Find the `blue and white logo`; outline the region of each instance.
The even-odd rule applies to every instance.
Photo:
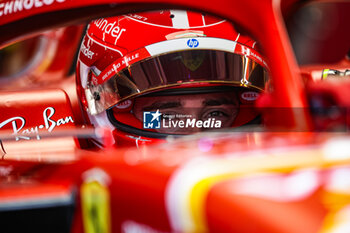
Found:
[[[162,115],[159,111],[158,109],[156,112],[143,112],[143,128],[148,129],[157,129],[161,128],[161,120],[160,116]]]
[[[200,42],[196,39],[192,38],[193,39],[189,39],[187,42],[187,44],[190,48],[194,48],[198,47],[199,43]]]

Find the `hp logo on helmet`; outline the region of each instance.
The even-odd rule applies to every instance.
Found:
[[[190,39],[187,41],[187,45],[191,48],[195,48],[198,47],[199,43],[197,39]]]

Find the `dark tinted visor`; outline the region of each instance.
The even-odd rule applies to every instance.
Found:
[[[92,85],[88,88],[90,99],[89,104],[90,112],[93,114],[99,113],[126,99],[158,90],[175,86],[205,83],[224,84],[249,87],[258,90],[263,90],[268,77],[267,73],[262,66],[248,57],[228,52],[212,50],[188,50],[165,54],[138,62],[121,71],[104,83],[100,85]]]

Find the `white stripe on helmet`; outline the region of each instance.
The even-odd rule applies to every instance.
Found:
[[[189,22],[188,18],[187,13],[186,11],[178,10],[172,10],[170,11],[171,15],[173,15],[172,19],[173,27],[176,28],[183,28],[181,29],[187,28],[185,29],[189,28]]]

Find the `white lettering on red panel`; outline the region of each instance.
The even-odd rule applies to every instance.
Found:
[[[115,24],[117,23],[116,21],[109,23],[109,21],[103,18],[94,21],[94,23],[102,32],[112,36],[116,38],[116,42],[119,39],[123,32],[127,31],[126,30],[125,28],[121,28],[117,25]]]
[[[94,54],[95,53],[91,51],[90,48],[91,47],[87,47],[83,44],[82,43],[80,51],[87,57],[90,59],[92,59],[92,58]]]
[[[35,135],[38,141],[39,140],[40,140],[39,130],[41,129],[45,129],[46,131],[51,132],[57,127],[69,123],[74,123],[72,116],[68,116],[63,118],[58,119],[57,121],[52,119],[55,113],[55,109],[52,107],[47,107],[43,112],[43,124],[35,126],[29,128],[25,128],[26,123],[26,119],[20,116],[13,117],[6,120],[0,123],[0,128],[1,128],[9,124],[12,126],[13,135],[15,136],[15,140],[18,141],[21,139],[30,140],[31,136]]]
[[[149,18],[136,14],[130,14],[132,13],[128,14],[128,16],[142,21],[147,21],[148,19]]]
[[[121,61],[119,59],[118,61],[120,62],[113,63],[111,68],[102,76],[102,81],[103,81],[110,78],[112,73],[113,73],[113,75],[118,72],[122,69],[123,69],[129,65],[129,63],[139,59],[140,58],[140,54],[138,53],[134,53],[136,54],[133,54],[123,57]]]
[[[34,8],[39,8],[45,6],[51,5],[55,2],[61,3],[65,1],[66,0],[14,0],[6,2],[0,3],[0,16],[7,15],[25,10],[30,10]]]

